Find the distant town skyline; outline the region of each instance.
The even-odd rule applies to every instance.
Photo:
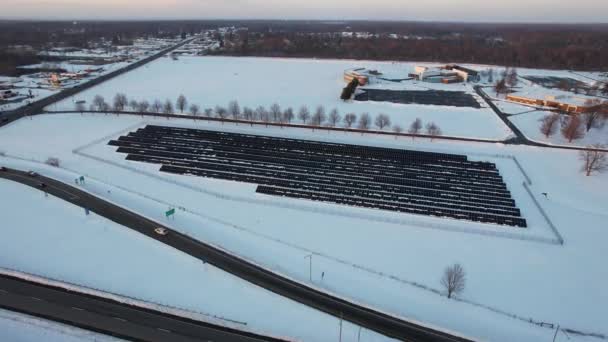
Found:
[[[405,20],[486,22],[533,22],[604,23],[608,22],[608,1],[589,0],[567,1],[543,0],[431,0],[419,1],[397,0],[258,0],[131,0],[127,2],[120,0],[4,0],[0,17],[4,19],[67,19],[71,20],[101,19],[105,20],[118,19],[306,19],[335,20]]]

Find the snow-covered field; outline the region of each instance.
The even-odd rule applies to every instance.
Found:
[[[169,206],[182,207],[175,220],[166,222],[170,226],[303,282],[309,282],[307,254],[313,254],[312,282],[315,286],[403,317],[416,320],[483,340],[502,341],[535,341],[552,339],[553,331],[507,316],[512,314],[577,330],[607,334],[608,298],[604,290],[608,272],[603,265],[603,256],[608,236],[605,226],[608,205],[607,174],[586,178],[580,171],[576,152],[497,144],[447,143],[364,135],[334,134],[297,129],[259,128],[177,120],[152,119],[152,123],[245,131],[275,135],[467,154],[475,159],[495,161],[524,214],[532,223],[531,228],[515,234],[511,228],[471,224],[464,222],[385,213],[372,210],[288,200],[283,207],[216,197],[213,193],[219,191],[227,195],[255,199],[250,185],[162,174],[154,166],[128,162],[104,143],[143,124],[138,117],[53,114],[16,122],[0,129],[0,150],[11,156],[42,161],[51,156],[60,158],[66,170],[51,169],[41,164],[0,157],[0,163],[37,169],[70,183],[78,173],[88,176],[87,190],[153,218],[163,221],[163,213]],[[443,268],[454,262],[461,262],[467,272],[467,287],[460,301],[448,300],[436,293]],[[511,155],[517,158],[532,181],[531,189],[566,241],[563,246],[545,242],[553,236],[522,187],[524,177],[511,160],[493,155]],[[157,295],[178,306],[193,304],[171,293]],[[112,288],[107,279],[91,279],[102,286]],[[505,312],[500,313],[470,303],[480,304]],[[566,341],[566,336],[560,333],[557,341]],[[81,154],[71,153],[81,146]]]
[[[86,341],[109,342],[116,342],[123,341],[113,337],[107,336],[58,323],[22,314],[0,309],[0,340],[14,342],[38,342],[42,341],[49,342],[79,342]]]
[[[123,92],[132,100],[153,102],[157,99],[163,102],[168,99],[174,102],[181,93],[192,103],[198,104],[202,108],[213,108],[218,105],[225,106],[232,100],[238,100],[241,106],[255,108],[261,105],[268,108],[276,102],[283,108],[292,107],[297,112],[301,106],[307,106],[312,113],[319,104],[325,106],[327,112],[336,107],[342,116],[348,113],[362,114],[367,112],[373,117],[380,113],[389,115],[393,124],[398,124],[406,130],[417,117],[425,124],[432,121],[438,124],[445,135],[501,140],[509,136],[511,132],[493,112],[490,108],[464,108],[444,106],[410,105],[375,102],[340,101],[339,96],[345,84],[343,74],[346,69],[361,67],[378,70],[384,73],[384,77],[405,78],[417,63],[332,60],[254,58],[222,57],[181,57],[177,60],[162,58],[134,71],[99,85],[51,107],[54,110],[74,110],[74,101],[86,100],[89,104],[96,95],[102,95],[109,104],[116,93]],[[432,89],[462,91],[474,94],[471,84],[446,85],[407,81],[403,83],[386,82],[369,85],[374,88],[382,88],[416,90]],[[481,105],[487,105],[480,99]]]
[[[318,341],[337,340],[339,332],[339,319],[327,315],[271,293],[191,257],[161,243],[93,214],[86,216],[83,209],[51,196],[45,197],[40,191],[0,178],[0,194],[10,194],[11,202],[3,202],[3,217],[0,232],[4,238],[0,240],[0,267],[7,268],[146,301],[218,317],[222,323],[240,329],[287,337],[302,341]],[[352,341],[358,332],[358,328],[346,322],[343,333]],[[366,341],[385,341],[389,339],[365,330]],[[292,324],[295,322],[306,322],[306,324]]]

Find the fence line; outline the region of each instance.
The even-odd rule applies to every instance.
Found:
[[[538,209],[552,230],[558,241],[560,245],[564,245],[564,240],[562,236],[557,229],[547,214],[531,191],[527,183],[524,182],[523,185],[527,192],[530,196]]]
[[[235,195],[228,195],[170,179],[113,161],[109,160],[86,153],[77,149],[72,152],[78,155],[100,162],[118,167],[168,183],[207,195],[222,199],[252,204],[267,205],[283,208],[301,210],[316,213],[320,213],[344,217],[353,217],[376,222],[389,223],[401,225],[414,225],[420,227],[456,232],[469,233],[481,235],[543,243],[552,244],[560,243],[553,239],[535,236],[528,236],[512,233],[493,231],[485,231],[480,229],[452,226],[444,224],[425,222],[421,219],[409,219],[386,217],[375,214],[366,214],[353,212],[352,208],[345,209],[339,208],[323,208],[318,205],[311,205],[288,203],[284,200],[266,199],[256,199],[248,197]]]
[[[526,180],[528,185],[532,185],[532,182],[530,178],[525,170],[519,161],[515,156],[511,156],[511,158],[512,158],[519,169],[524,176]]]

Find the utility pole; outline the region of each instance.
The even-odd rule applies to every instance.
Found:
[[[357,342],[361,342],[360,341],[362,326],[359,326],[359,328]]]
[[[343,315],[341,311],[340,316],[340,321],[339,328],[340,326],[339,335],[339,342],[342,342],[342,331],[343,319]]]
[[[556,338],[557,335],[560,329],[560,325],[558,324],[553,338],[553,342],[555,342]]]
[[[312,260],[313,254],[310,254],[304,257],[305,258],[309,258],[309,280],[312,284]]]

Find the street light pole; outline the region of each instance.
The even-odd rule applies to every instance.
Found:
[[[309,280],[312,284],[312,260],[313,254],[310,254],[304,257],[305,258],[309,258]]]

